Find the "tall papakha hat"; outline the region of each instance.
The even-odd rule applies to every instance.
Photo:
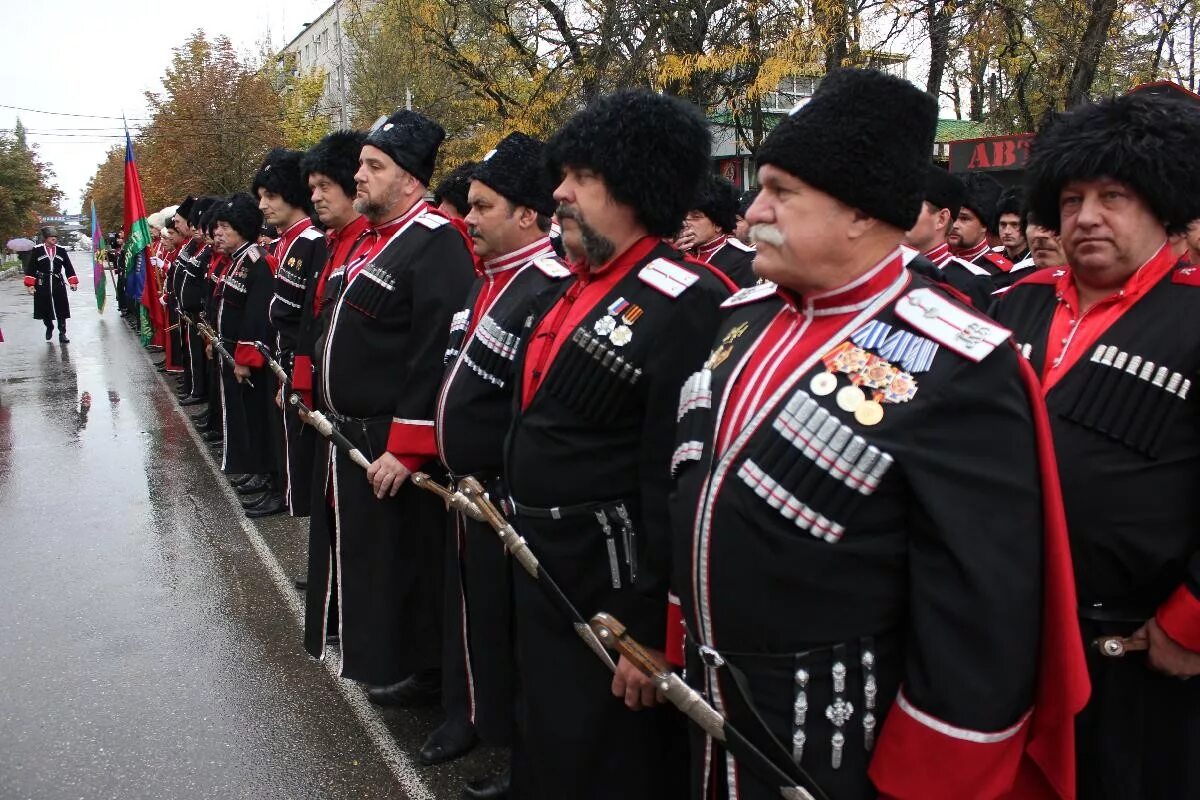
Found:
[[[924,200],[938,209],[948,209],[952,219],[956,218],[965,198],[966,188],[960,179],[943,168],[931,163],[927,167]]]
[[[998,230],[996,222],[997,216],[997,205],[1004,190],[1002,185],[992,177],[984,173],[969,173],[963,180],[965,191],[965,195],[962,206],[971,210],[984,224],[988,230],[994,233]]]
[[[215,231],[216,221],[215,215],[218,209],[228,198],[220,197],[215,197],[211,203],[205,207],[199,212],[196,227],[204,234],[211,237]]]
[[[485,184],[516,205],[528,207],[545,216],[553,214],[555,207],[553,192],[542,166],[542,158],[545,146],[543,142],[527,135],[515,132],[508,135],[475,168],[471,178]]]
[[[561,182],[563,167],[589,168],[601,175],[610,194],[617,201],[632,208],[638,220],[651,235],[664,237],[675,235],[709,165],[711,138],[706,120],[696,106],[674,97],[659,95],[644,89],[623,89],[597,99],[569,120],[547,143],[544,155],[551,187]]]
[[[195,197],[189,195],[182,201],[178,205],[175,212],[176,214],[186,221],[188,220],[196,199]]]
[[[424,185],[428,185],[434,170],[434,165],[439,147],[445,136],[445,131],[439,124],[419,113],[402,108],[389,116],[370,132],[365,143],[376,147],[385,153],[399,166],[414,176]]]
[[[713,173],[708,173],[701,182],[697,194],[690,209],[699,211],[709,218],[721,231],[727,234],[732,232],[736,227],[739,204],[739,194],[736,186],[729,180]]]
[[[58,237],[57,229],[53,226],[42,226],[39,232],[43,241],[50,237]]]
[[[313,147],[304,154],[300,164],[301,176],[306,181],[314,173],[323,175],[338,184],[349,198],[354,198],[356,194],[356,183],[354,177],[359,168],[359,157],[367,135],[363,132],[351,130],[339,130],[325,136]]]
[[[760,191],[759,187],[754,187],[743,192],[740,196],[738,204],[737,216],[745,218],[749,209],[757,198]]]
[[[934,98],[907,81],[877,71],[845,68],[828,73],[809,102],[779,123],[758,149],[758,165],[771,164],[863,213],[903,230],[911,228],[919,215],[924,196],[926,169],[932,151],[938,106]]]
[[[1167,97],[1140,93],[1088,104],[1058,115],[1035,138],[1026,171],[1027,203],[1040,225],[1058,232],[1061,226],[1059,202],[1061,190],[1071,181],[1084,181],[1107,177],[1127,185],[1141,197],[1167,228],[1179,228],[1200,215],[1200,107]]]
[[[214,225],[219,222],[225,222],[237,232],[242,238],[249,242],[256,242],[264,218],[258,207],[258,201],[249,194],[244,192],[233,194],[228,198],[222,200],[215,204],[212,215]]]
[[[461,164],[452,170],[441,179],[433,190],[435,204],[439,205],[447,201],[457,210],[460,215],[464,216],[469,212],[468,194],[470,181],[478,162],[469,161]]]
[[[300,163],[304,153],[300,151],[283,148],[274,148],[268,153],[253,180],[250,191],[253,196],[257,197],[260,188],[280,196],[288,204],[295,208],[302,209],[307,214],[312,213],[311,194],[301,172]]]
[[[201,217],[219,198],[205,195],[195,199],[188,214],[187,220],[190,227],[199,229],[202,228]]]

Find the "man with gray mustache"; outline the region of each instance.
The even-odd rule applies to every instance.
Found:
[[[1070,720],[1086,687],[1053,463],[1034,380],[1008,341],[1009,333],[907,266],[918,255],[900,244],[920,213],[936,114],[935,100],[901,79],[872,71],[840,70],[827,76],[810,102],[775,128],[757,153],[761,191],[746,215],[757,249],[754,271],[767,281],[731,296],[707,361],[685,382],[679,401],[671,514],[676,527],[674,573],[687,632],[670,635],[689,682],[800,786],[822,799],[1050,797],[1073,781],[1070,759],[1029,758],[1029,753],[1070,753]],[[696,730],[693,736],[693,798],[779,798],[780,788]],[[1056,662],[1077,668],[1043,671],[1039,643],[1054,641]]]

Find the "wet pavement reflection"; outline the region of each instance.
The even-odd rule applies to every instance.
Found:
[[[254,526],[245,520],[159,375],[112,303],[101,316],[88,289],[71,294],[70,344],[46,341],[19,279],[0,279],[0,448],[0,643],[0,798],[453,798],[465,779],[489,772],[498,756],[481,750],[456,763],[428,770],[414,767],[414,754],[440,713],[365,712],[357,689],[339,691],[338,680],[303,652],[296,615],[299,596],[284,599],[285,581],[301,576],[306,540],[305,522],[276,516]],[[87,253],[71,254],[81,277],[92,273]]]

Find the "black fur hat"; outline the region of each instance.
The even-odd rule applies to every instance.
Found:
[[[1169,229],[1183,226],[1200,215],[1200,107],[1166,97],[1141,93],[1081,106],[1058,116],[1036,136],[1026,171],[1027,202],[1039,223],[1056,232],[1060,229],[1059,199],[1062,188],[1071,181],[1106,177],[1122,182],[1134,190]]]
[[[197,225],[201,232],[206,235],[212,236],[214,232],[216,223],[215,215],[220,205],[229,198],[215,197],[212,202],[208,205],[199,213]]]
[[[541,162],[545,145],[542,141],[518,132],[507,135],[476,167],[471,178],[485,184],[516,205],[528,207],[545,216],[552,215],[556,205]]]
[[[943,168],[932,163],[927,166],[926,174],[925,195],[924,199],[939,210],[943,208],[950,210],[951,219],[956,218],[965,198],[966,188],[960,179]]]
[[[588,167],[600,174],[614,199],[632,208],[637,218],[652,236],[673,236],[678,230],[700,181],[709,168],[711,138],[706,120],[695,106],[677,98],[660,95],[644,89],[624,89],[599,98],[577,114],[547,142],[545,153],[550,186],[556,186],[561,180],[563,167]]]
[[[756,187],[747,190],[741,194],[738,204],[737,216],[745,218],[748,211],[760,192],[760,188]]]
[[[808,103],[778,124],[757,151],[758,165],[771,164],[870,216],[904,230],[911,228],[919,215],[924,196],[926,169],[932,150],[938,107],[934,98],[907,81],[873,70],[842,68],[828,74]]]
[[[263,222],[263,216],[258,207],[258,201],[248,193],[234,193],[229,198],[221,200],[214,205],[212,216],[213,223],[226,222],[248,242],[256,242]]]
[[[279,234],[278,229],[273,225],[264,223],[260,228],[259,233],[259,237],[266,237],[272,240],[278,238]]]
[[[205,195],[195,199],[192,205],[187,218],[188,226],[194,229],[202,227],[202,215],[220,198]]]
[[[302,177],[306,182],[312,173],[322,174],[339,185],[349,198],[354,198],[356,194],[356,183],[354,177],[359,167],[359,156],[366,137],[365,133],[352,130],[339,130],[325,136],[302,157],[300,168]]]
[[[437,205],[447,201],[457,210],[460,215],[464,216],[469,212],[468,196],[469,184],[478,162],[464,162],[442,178],[432,192]]]
[[[962,206],[972,211],[984,224],[989,231],[996,234],[997,205],[1004,190],[1002,185],[992,177],[984,173],[969,173],[964,177],[965,194]]]
[[[438,149],[445,136],[445,131],[438,123],[416,112],[404,109],[395,112],[369,133],[365,142],[385,152],[400,167],[414,176],[424,185],[428,185],[433,172]]]
[[[737,188],[730,180],[709,172],[701,182],[697,195],[690,210],[698,210],[706,216],[724,233],[731,233],[737,225],[736,218],[739,206],[739,197]]]
[[[283,148],[274,148],[268,153],[253,180],[250,192],[256,199],[260,188],[280,196],[290,206],[304,210],[308,214],[312,213],[311,193],[301,172],[300,163],[304,153],[300,151]]]
[[[181,218],[186,221],[188,219],[196,199],[195,197],[189,195],[182,201],[178,205],[175,213]]]

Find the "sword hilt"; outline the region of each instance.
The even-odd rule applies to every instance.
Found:
[[[444,487],[427,474],[423,472],[415,472],[411,477],[413,485],[431,492],[439,496],[449,508],[462,513],[478,521],[486,521],[484,515],[476,505],[460,492]]]
[[[289,379],[287,373],[279,363],[274,359],[272,351],[261,341],[255,341],[254,346],[265,359],[268,366],[277,377],[281,383],[286,384]]]
[[[495,530],[507,549],[523,568],[535,579],[540,579],[540,567],[539,562],[524,540],[491,501],[481,483],[472,476],[468,476],[459,481],[459,491],[479,509],[487,523]]]
[[[1097,638],[1091,643],[1103,656],[1109,658],[1120,658],[1131,652],[1146,651],[1150,648],[1148,638],[1135,638],[1112,635]]]

